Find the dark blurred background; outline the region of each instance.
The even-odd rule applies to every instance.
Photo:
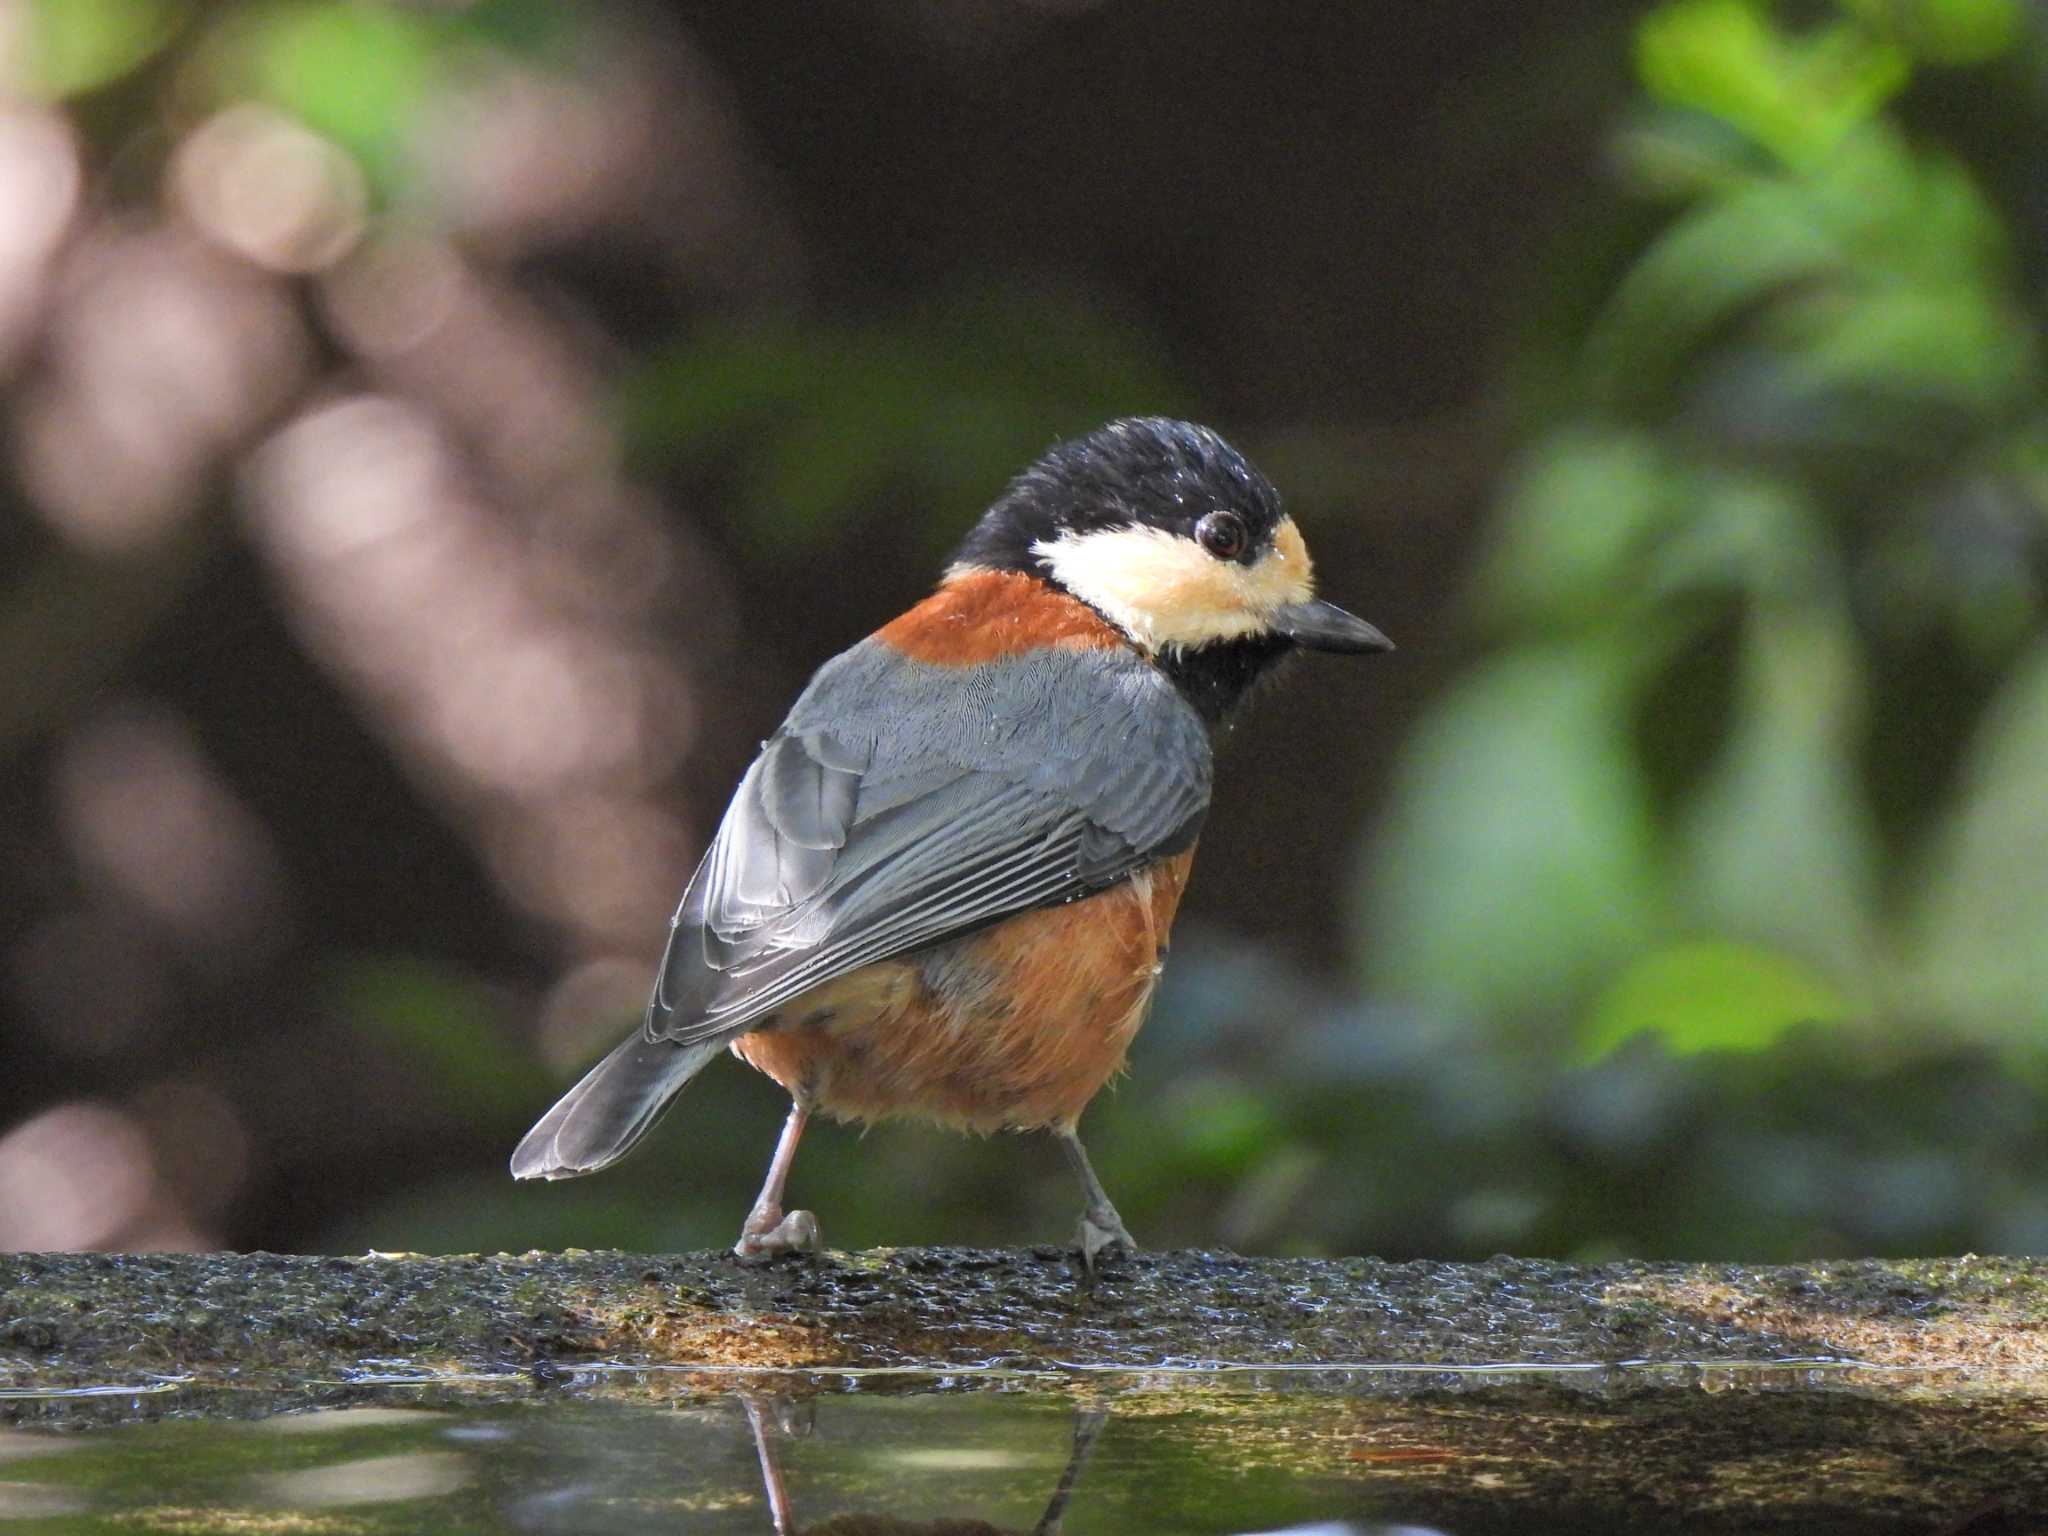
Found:
[[[2041,344],[2048,251],[2048,43],[2024,0],[1369,5],[970,0],[561,5],[552,0],[0,0],[0,1019],[0,1248],[446,1249],[727,1244],[753,1193],[783,1106],[737,1063],[708,1072],[641,1156],[597,1180],[527,1189],[505,1177],[508,1148],[562,1085],[635,1021],[676,893],[739,772],[813,667],[927,590],[949,546],[1010,473],[1054,439],[1123,413],[1173,411],[1218,425],[1280,482],[1319,556],[1324,588],[1401,643],[1384,661],[1304,664],[1236,729],[1166,985],[1127,1080],[1083,1124],[1106,1180],[1141,1240],[1262,1251],[1767,1257],[2048,1248],[2048,409]],[[1050,1146],[897,1127],[814,1131],[792,1184],[837,1245],[1065,1239],[1078,1202]]]

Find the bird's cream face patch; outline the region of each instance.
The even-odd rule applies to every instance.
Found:
[[[1291,518],[1282,518],[1267,549],[1249,566],[1214,558],[1192,540],[1144,524],[1061,537],[1032,545],[1032,551],[1065,589],[1099,611],[1143,649],[1154,652],[1176,647],[1188,648],[1267,634],[1280,607],[1308,600],[1313,594],[1313,568],[1304,541]]]

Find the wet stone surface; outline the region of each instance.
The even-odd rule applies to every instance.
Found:
[[[1831,1356],[1890,1366],[2048,1367],[2048,1264],[2010,1260],[1935,1260],[1760,1268],[1493,1261],[1486,1264],[1381,1264],[1372,1260],[1246,1260],[1230,1253],[1140,1253],[1083,1287],[1066,1252],[906,1249],[791,1257],[751,1269],[718,1252],[657,1256],[577,1252],[488,1257],[217,1255],[0,1255],[0,1382],[104,1379],[111,1366],[199,1375],[333,1374],[367,1360],[407,1360],[419,1368],[502,1370],[583,1359],[788,1369],[842,1366],[1264,1364],[1581,1364],[1641,1359],[1740,1362]]]
[[[1066,1252],[906,1249],[793,1257],[750,1269],[722,1254],[534,1253],[488,1257],[217,1255],[0,1255],[0,1386],[28,1377],[103,1380],[108,1366],[212,1374],[331,1374],[375,1357],[431,1368],[503,1368],[597,1359],[767,1368],[1064,1362],[1086,1366],[1181,1364],[1579,1364],[1643,1359],[1742,1362],[1829,1355],[1889,1366],[2048,1367],[2048,1264],[2010,1260],[1937,1260],[1759,1268],[1493,1261],[1486,1264],[1381,1264],[1372,1260],[1246,1260],[1230,1253],[1140,1253],[1083,1289]]]
[[[0,1385],[103,1382],[116,1370],[230,1378],[334,1376],[382,1359],[423,1371],[543,1370],[593,1360],[756,1369],[974,1366],[1401,1365],[1422,1367],[1655,1361],[1756,1362],[1825,1356],[1891,1367],[2048,1370],[2048,1263],[1997,1259],[1841,1262],[1791,1267],[1566,1264],[1501,1258],[1478,1265],[1251,1259],[1215,1252],[1145,1253],[1117,1263],[1087,1288],[1061,1249],[1011,1251],[930,1249],[788,1257],[750,1268],[721,1253],[654,1257],[609,1253],[373,1257],[0,1255]]]

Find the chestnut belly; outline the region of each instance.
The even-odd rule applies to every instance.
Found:
[[[863,968],[817,987],[779,1011],[773,1022],[735,1041],[734,1053],[784,1086],[798,1101],[842,1119],[870,1120],[910,1114],[977,1131],[1072,1126],[1099,1089],[1120,1070],[1149,1004],[1193,855],[1192,848],[1111,889],[1066,905],[1025,913],[973,934]]]

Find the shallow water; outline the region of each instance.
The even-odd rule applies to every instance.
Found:
[[[1886,1483],[1912,1490],[1955,1472],[1953,1446],[1909,1450],[1893,1431],[1897,1383],[1854,1369],[1791,1361],[1779,1367],[1658,1367],[1643,1371],[979,1373],[740,1377],[633,1369],[406,1383],[394,1365],[284,1395],[146,1380],[85,1394],[16,1394],[1,1404],[0,1531],[213,1533],[337,1536],[382,1532],[693,1533],[1069,1532],[1069,1536],[1187,1536],[1543,1533],[1937,1531],[1928,1511],[1893,1493],[1856,1501],[1829,1474],[1858,1458],[1926,1456],[1924,1470],[1900,1461]],[[1967,1488],[1953,1530],[2035,1530],[2024,1509],[1988,1505],[1996,1525],[1972,1525]],[[1690,1436],[1674,1477],[1668,1441]]]

